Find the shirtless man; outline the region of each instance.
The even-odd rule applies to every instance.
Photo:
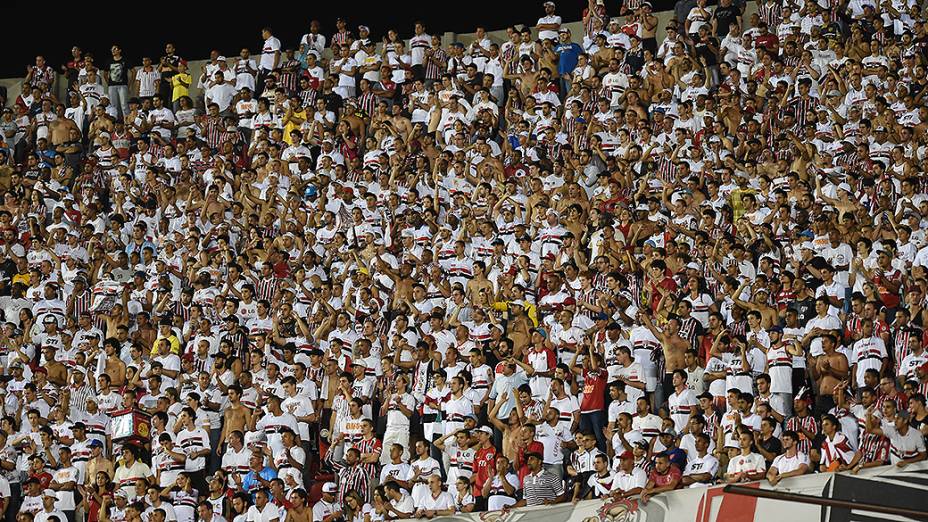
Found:
[[[397,137],[405,139],[410,136],[412,129],[412,125],[410,119],[402,115],[402,104],[394,104],[393,109],[393,116],[390,117],[390,122],[393,129],[397,134]]]
[[[385,252],[385,247],[381,246],[379,252],[374,256],[372,260],[376,260],[376,268],[394,281],[394,302],[398,303],[408,301],[412,301],[412,287],[415,282],[412,278],[413,267],[408,263],[404,262],[400,264],[398,270],[393,270],[380,256]]]
[[[644,49],[649,50],[653,53],[656,54],[658,48],[655,36],[658,23],[657,17],[652,14],[652,8],[651,4],[647,2],[643,2],[637,11],[637,20],[641,23],[640,32],[641,44]]]
[[[70,132],[72,130],[80,131],[75,122],[69,118],[65,117],[65,106],[62,104],[57,104],[55,108],[57,118],[49,123],[49,139],[52,145],[56,147],[65,143],[71,141]]]
[[[104,107],[99,105],[93,109],[94,113],[94,117],[89,126],[88,137],[92,140],[96,140],[99,135],[103,132],[112,133],[114,129],[114,123],[110,116],[106,114]]]
[[[210,217],[216,214],[223,217],[229,205],[223,202],[218,200],[219,188],[217,185],[210,185],[207,190],[205,201],[201,202],[199,207],[201,211],[201,220],[205,221]]]
[[[131,338],[134,343],[138,343],[147,347],[153,345],[155,340],[157,337],[157,330],[151,323],[149,314],[146,312],[142,312],[136,315],[136,320],[137,326],[135,332],[131,333]],[[185,293],[181,293],[181,303],[185,305],[184,300]]]
[[[466,290],[466,294],[469,300],[474,301],[477,297],[481,295],[481,291],[485,291],[487,296],[493,295],[494,291],[492,282],[486,278],[485,274],[486,270],[484,262],[478,261],[474,263],[473,272],[473,278],[467,283]],[[483,303],[476,303],[479,304],[485,304]],[[488,305],[491,303],[486,303]]]
[[[836,387],[845,385],[844,381],[849,378],[849,364],[845,355],[836,351],[837,345],[836,337],[831,333],[826,333],[822,338],[822,346],[824,353],[813,360],[809,366],[810,372],[818,391],[816,397],[815,414],[821,415],[831,410],[836,405],[834,397]]]
[[[236,384],[228,387],[228,396],[230,404],[225,411],[223,427],[219,443],[220,448],[228,435],[235,431],[239,431],[245,433],[254,428],[254,420],[251,409],[241,404],[242,388]]]
[[[56,360],[55,357],[56,347],[47,344],[44,348],[46,363],[44,367],[47,372],[47,380],[57,386],[64,386],[67,382],[67,369],[64,364]]]
[[[110,376],[113,388],[120,388],[125,384],[126,372],[126,364],[120,358],[120,352],[118,344],[114,339],[109,339],[103,343],[106,356],[104,373]]]
[[[680,322],[674,315],[669,319],[663,331],[658,330],[649,315],[644,312],[639,312],[639,321],[661,342],[665,364],[665,370],[662,380],[662,398],[665,399],[674,393],[673,372],[679,369],[685,371],[686,366],[684,354],[691,347],[690,343],[679,335]]]
[[[761,327],[766,330],[774,326],[779,323],[778,311],[766,304],[769,294],[768,290],[763,287],[756,289],[752,301],[743,301],[739,299],[748,282],[744,282],[730,296],[736,305],[742,308],[759,312],[761,315]]]

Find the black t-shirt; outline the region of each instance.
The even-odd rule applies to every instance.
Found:
[[[702,41],[700,40],[695,43],[695,51],[698,58],[705,58],[705,66],[711,66],[718,64],[718,52],[719,44],[718,39],[712,36],[708,36],[706,41]]]
[[[924,426],[928,425],[928,414],[926,416],[920,419],[915,418],[914,416],[910,417],[910,422],[909,420],[910,427],[920,432]]]
[[[11,295],[11,283],[12,277],[18,273],[16,264],[11,258],[7,258],[0,261],[0,278],[5,284],[0,289],[0,295],[5,296]]]
[[[804,326],[809,320],[816,316],[815,305],[815,298],[809,297],[802,300],[795,300],[790,303],[789,308],[796,310],[800,324]]]
[[[176,68],[180,62],[180,57],[176,55],[170,55],[168,56],[164,56],[160,59],[165,62],[169,65]],[[176,74],[173,70],[168,69],[168,70],[161,71],[159,65],[158,69],[161,74],[162,80],[168,80]]]
[[[128,77],[129,65],[124,57],[117,60],[112,60],[106,65],[105,70],[107,70],[109,74],[109,85],[120,86],[128,85]]]
[[[775,436],[771,436],[769,439],[760,441],[760,446],[765,450],[763,451],[777,455],[782,454],[782,444],[780,440]],[[772,460],[766,462],[768,469],[772,463]]]
[[[729,32],[729,27],[730,23],[737,21],[737,16],[740,15],[740,9],[732,5],[727,7],[718,6],[713,15],[713,17],[717,20],[716,31],[716,36],[721,39],[725,37]]]

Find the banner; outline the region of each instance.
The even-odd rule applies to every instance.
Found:
[[[909,521],[915,519],[852,509],[843,509],[724,493],[724,485],[708,487],[688,488],[658,495],[645,504],[635,499],[616,501],[587,501],[513,509],[507,512],[497,511],[437,517],[432,521],[489,522],[811,522],[859,522],[879,520]],[[847,473],[820,473],[785,479],[774,488],[766,481],[742,484],[746,486],[863,503],[928,510],[928,462],[923,462],[901,469],[891,466],[863,470],[858,476]]]

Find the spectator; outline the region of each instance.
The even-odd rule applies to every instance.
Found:
[[[776,457],[767,472],[767,478],[772,485],[776,485],[781,479],[795,476],[804,475],[810,471],[810,463],[808,455],[800,450],[799,441],[799,435],[793,431],[787,431],[783,433],[782,439],[783,453]]]
[[[523,505],[530,506],[552,504],[562,501],[566,493],[561,478],[545,470],[542,465],[543,461],[542,455],[535,453],[531,453],[527,455],[529,473],[523,481],[524,493],[523,499],[516,503],[516,506]]]
[[[332,28],[312,20],[298,45],[264,27],[256,56],[241,45],[212,51],[196,85],[172,44],[132,72],[119,44],[102,61],[75,47],[60,65],[38,56],[0,118],[0,345],[0,494],[7,519],[43,510],[43,489],[56,490],[55,510],[81,522],[162,519],[305,522],[308,497],[323,489],[311,517],[321,520],[431,516],[591,498],[650,498],[681,486],[780,480],[805,473],[851,471],[923,460],[928,372],[925,367],[926,196],[920,139],[928,118],[919,95],[927,56],[917,37],[923,13],[849,4],[824,10],[767,0],[747,12],[741,2],[680,1],[661,36],[649,2],[623,4],[620,19],[607,20],[605,6],[591,1],[578,27],[546,1],[536,27],[510,27],[499,42],[482,25],[465,43],[445,40],[440,23],[387,29],[339,19]],[[147,446],[121,438],[123,408],[152,416]]]

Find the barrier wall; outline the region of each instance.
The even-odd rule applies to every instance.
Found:
[[[433,521],[491,522],[761,522],[871,522],[883,520],[906,521],[917,519],[853,509],[843,509],[724,493],[722,485],[708,488],[689,488],[659,495],[643,505],[636,500],[613,502],[591,501],[515,509],[508,512],[487,512],[434,518]],[[857,476],[846,473],[824,473],[784,479],[774,489],[766,481],[751,483],[746,486],[861,503],[884,505],[928,511],[928,461],[901,470],[891,465],[862,471]]]

